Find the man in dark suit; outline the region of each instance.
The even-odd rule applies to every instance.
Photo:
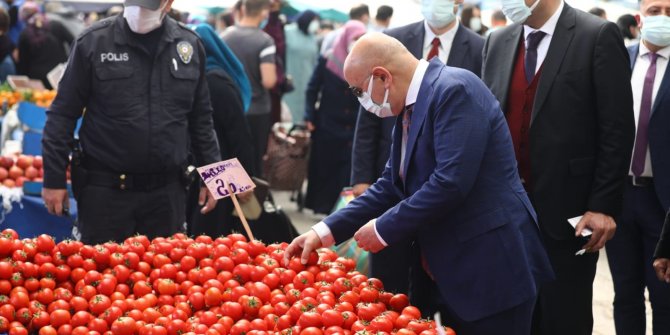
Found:
[[[534,317],[534,334],[591,334],[593,325],[592,308],[592,285],[595,275],[598,252],[613,235],[616,229],[615,217],[620,214],[624,182],[628,170],[634,135],[633,104],[630,82],[629,58],[616,25],[570,7],[561,0],[504,1],[503,11],[515,24],[495,32],[488,37],[484,50],[482,78],[500,102],[507,119],[513,140],[521,178],[537,213],[542,234],[557,280],[542,287],[539,295]],[[593,231],[588,242],[581,237],[585,227]],[[575,230],[566,221],[581,216]]]
[[[654,252],[660,237],[665,215],[670,207],[670,106],[670,68],[668,64],[670,51],[670,0],[643,0],[640,2],[642,42],[629,47],[632,71],[631,84],[633,89],[634,109],[637,128],[635,142],[625,190],[622,214],[618,222],[617,234],[607,245],[607,254],[614,285],[614,318],[617,334],[644,334],[646,329],[645,286],[649,292],[649,299],[651,303],[654,334],[670,334],[670,286],[655,279],[653,266]]]
[[[502,330],[511,334],[530,334],[532,310],[539,285],[552,277],[552,272],[540,239],[534,211],[518,176],[510,135],[498,102],[482,82],[472,72],[446,66],[438,60],[418,60],[398,41],[384,34],[370,33],[359,40],[345,63],[345,77],[362,104],[371,112],[388,117],[397,116],[390,159],[382,176],[363,194],[343,209],[328,217],[292,242],[286,250],[284,261],[288,262],[291,256],[301,255],[304,264],[315,248],[342,242],[354,236],[359,246],[373,253],[406,240],[416,240],[420,249],[424,273],[433,280],[413,293],[431,296],[431,303],[419,306],[424,313],[440,311],[446,324],[457,330],[459,335],[497,334]]]
[[[460,24],[455,14],[463,0],[452,1],[422,0],[424,20],[384,32],[398,40],[418,59],[428,59],[434,57],[450,66],[466,69],[480,76],[482,62],[481,53],[484,43],[483,38]],[[380,177],[390,156],[391,134],[395,121],[389,118],[383,119],[361,110],[358,116],[353,146],[351,182],[355,196],[359,196]],[[390,247],[376,254],[370,255],[370,275],[382,280],[389,291],[404,293],[408,292],[408,275],[410,242]],[[447,11],[436,10],[433,6],[444,6],[451,3],[453,10]],[[440,42],[433,45],[434,40]]]

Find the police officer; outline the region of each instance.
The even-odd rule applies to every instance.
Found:
[[[152,237],[169,235],[178,231],[185,220],[185,193],[184,171],[191,149],[199,166],[220,161],[219,149],[214,135],[209,94],[205,78],[205,51],[197,35],[166,15],[174,0],[125,0],[123,13],[94,24],[76,40],[56,97],[49,111],[42,144],[45,166],[43,198],[50,213],[60,216],[67,207],[66,176],[69,156],[74,146],[73,132],[77,121],[84,114],[79,134],[82,155],[73,154],[72,181],[79,209],[79,229],[82,241],[89,244],[101,243],[109,240],[120,241],[136,233]],[[199,200],[203,214],[213,209],[217,203],[206,189],[202,187]]]

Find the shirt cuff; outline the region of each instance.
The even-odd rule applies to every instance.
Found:
[[[385,247],[389,246],[388,245],[381,236],[378,231],[376,225],[376,219],[371,220],[374,222],[373,224],[375,232],[376,235],[378,239],[382,244]]]
[[[335,245],[335,241],[331,231],[330,229],[325,222],[322,221],[312,227],[312,230],[316,232],[321,241],[322,245],[322,247],[329,247]]]

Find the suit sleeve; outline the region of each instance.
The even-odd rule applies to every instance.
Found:
[[[81,116],[90,92],[92,73],[90,62],[84,52],[79,40],[75,42],[64,73],[58,88],[58,93],[51,106],[47,111],[47,120],[43,131],[42,152],[44,159],[44,187],[54,189],[66,189],[66,169],[69,163],[69,155],[73,147],[74,140],[73,136],[77,121]]]
[[[379,153],[379,142],[382,130],[382,120],[373,114],[366,111],[362,108],[360,108],[358,115],[353,145],[352,158],[352,164],[351,185],[362,184],[373,184],[378,175],[377,160]]]
[[[392,245],[415,234],[420,227],[446,215],[458,207],[464,202],[478,177],[480,166],[488,145],[491,129],[491,122],[482,122],[482,111],[498,106],[491,101],[493,97],[484,99],[475,92],[470,92],[462,83],[446,91],[444,100],[435,106],[433,139],[436,164],[434,171],[418,191],[393,207],[377,220],[377,231],[388,244]],[[486,90],[482,83],[478,89]],[[489,101],[488,105],[482,105],[482,101]],[[432,116],[428,113],[427,118]]]
[[[325,70],[326,58],[320,57],[317,65],[313,72],[307,87],[306,91],[305,120],[314,123],[316,118],[316,106],[319,96],[319,94],[323,86],[324,80],[323,75]]]
[[[205,51],[202,42],[198,41],[198,54],[200,58],[200,75],[195,93],[196,95],[193,108],[189,116],[189,129],[191,141],[197,165],[202,166],[220,161],[221,159],[219,147],[215,135],[213,126],[211,101],[205,73],[205,63],[206,65]]]
[[[632,90],[630,82],[631,73],[629,57],[616,25],[608,22],[601,30],[596,43],[593,68],[593,85],[595,89],[595,105],[597,113],[599,138],[597,160],[594,180],[588,206],[589,210],[606,214],[615,218],[620,213],[625,177],[629,169],[631,155],[635,133]]]
[[[486,37],[485,42],[482,51],[482,58],[481,69],[480,78],[484,79],[485,77],[485,71],[487,56],[489,45],[489,44],[491,38],[491,34],[490,34]]]
[[[657,246],[654,257],[657,258],[670,258],[670,212],[668,212],[663,228],[660,239]]]

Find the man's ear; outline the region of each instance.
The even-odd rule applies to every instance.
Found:
[[[372,68],[372,75],[381,79],[384,83],[385,88],[389,87],[392,81],[392,76],[386,68],[379,66]]]
[[[641,27],[642,23],[641,21],[641,17],[640,14],[636,14],[635,16],[636,22],[637,20],[638,27],[642,28]]]

